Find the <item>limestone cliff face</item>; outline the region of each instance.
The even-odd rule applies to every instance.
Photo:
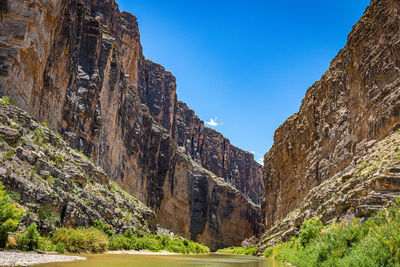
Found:
[[[109,177],[117,181],[121,186],[153,209],[162,225],[175,232],[206,244],[213,249],[230,245],[239,245],[242,240],[253,235],[259,235],[263,227],[263,216],[260,207],[248,201],[247,196],[258,203],[263,193],[259,183],[259,167],[248,153],[227,145],[231,152],[220,148],[221,144],[230,143],[216,132],[206,129],[199,132],[203,139],[218,134],[217,140],[203,144],[204,153],[200,153],[202,160],[198,161],[198,156],[188,157],[189,150],[178,147],[178,106],[174,77],[160,66],[143,58],[136,18],[129,13],[120,13],[114,0],[95,0],[91,1],[75,0],[52,1],[48,0],[28,2],[22,0],[8,1],[0,26],[0,94],[7,95],[36,119],[47,122],[56,130],[74,147],[91,156],[105,171]],[[236,175],[235,170],[244,166],[248,169]],[[199,126],[185,121],[186,129]]]
[[[266,190],[266,220],[268,229],[297,207],[312,189],[351,163],[356,155],[367,141],[384,138],[400,120],[400,28],[400,6],[397,0],[373,0],[363,16],[349,35],[347,44],[333,60],[329,69],[307,92],[298,113],[289,118],[275,133],[273,146],[264,159],[264,178]]]

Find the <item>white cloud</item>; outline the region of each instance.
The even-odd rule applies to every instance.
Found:
[[[255,151],[250,151],[250,154],[251,152],[254,156],[255,155]]]
[[[205,122],[205,124],[209,126],[216,127],[219,125],[223,125],[223,123],[222,122],[218,122],[218,117],[214,117],[216,118],[210,118],[210,120]]]
[[[264,158],[260,158],[257,160],[258,164],[259,162],[262,166],[264,162]]]

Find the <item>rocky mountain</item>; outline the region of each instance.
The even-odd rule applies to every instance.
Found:
[[[287,120],[275,133],[273,146],[264,158],[264,179],[266,191],[266,223],[268,230],[260,246],[264,248],[280,240],[287,238],[296,233],[302,222],[314,216],[320,216],[324,223],[346,216],[368,216],[372,211],[380,208],[398,194],[397,142],[399,134],[391,132],[399,128],[400,116],[400,28],[400,3],[396,0],[373,0],[360,20],[352,29],[346,45],[333,60],[329,69],[307,92],[299,111]]]
[[[237,148],[219,133],[209,128],[184,104],[177,100],[175,77],[161,66],[144,58],[136,18],[127,12],[120,12],[114,0],[82,0],[44,1],[1,0],[2,19],[0,23],[0,95],[7,95],[20,107],[41,122],[46,122],[73,147],[80,150],[102,168],[108,176],[131,194],[153,209],[161,225],[181,235],[203,243],[214,249],[238,244],[244,239],[263,232],[264,215],[259,205],[264,199],[261,165],[254,161],[253,155]]]

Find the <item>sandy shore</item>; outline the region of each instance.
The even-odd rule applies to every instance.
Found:
[[[155,252],[144,250],[139,251],[133,250],[120,250],[116,251],[109,251],[105,253],[110,254],[121,254],[138,255],[181,255],[181,253],[176,253],[165,251]]]
[[[0,266],[25,266],[44,263],[59,262],[64,262],[80,260],[86,260],[86,257],[77,256],[55,255],[41,254],[33,252],[29,252],[25,253],[21,252],[0,252]]]

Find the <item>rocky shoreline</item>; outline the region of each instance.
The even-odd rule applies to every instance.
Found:
[[[57,262],[67,262],[81,260],[86,260],[86,257],[78,256],[57,255],[43,254],[35,252],[0,252],[0,266],[27,266],[31,265],[48,263]]]

